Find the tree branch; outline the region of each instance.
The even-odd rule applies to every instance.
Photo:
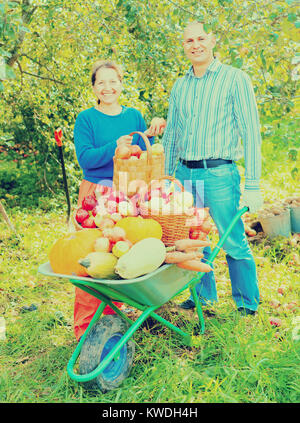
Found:
[[[11,56],[7,63],[12,68],[14,64],[17,60],[19,56],[19,51],[25,37],[26,31],[22,30],[19,32],[18,39],[13,48],[10,52]],[[25,10],[30,6],[30,4],[29,0],[24,0],[23,4],[22,5],[22,18],[24,25],[24,26],[30,23],[33,14],[37,8],[37,6],[32,7],[29,11]]]
[[[23,70],[22,73],[25,74],[35,77],[45,80],[53,81],[54,82],[62,85],[66,85],[66,84],[58,80],[51,78],[42,76],[28,72]]]

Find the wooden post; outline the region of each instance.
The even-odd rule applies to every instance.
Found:
[[[4,207],[1,202],[0,200],[0,212],[2,215],[4,219],[7,223],[9,227],[10,227],[12,231],[16,233],[16,230],[14,226],[10,220],[6,212]]]

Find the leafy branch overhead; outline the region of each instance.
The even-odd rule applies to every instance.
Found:
[[[239,0],[206,0],[202,2],[178,0],[88,0],[82,2],[51,0],[30,0],[4,1],[0,4],[0,107],[6,112],[0,116],[0,139],[12,139],[14,144],[26,147],[31,143],[40,154],[36,156],[43,173],[51,155],[56,153],[53,135],[55,127],[61,127],[65,134],[67,154],[74,161],[74,151],[72,136],[75,119],[80,111],[94,104],[90,81],[90,70],[93,62],[99,58],[112,58],[123,65],[125,73],[122,103],[139,109],[148,121],[154,116],[167,116],[169,94],[176,79],[184,74],[189,66],[184,56],[181,40],[183,27],[191,20],[204,20],[206,31],[214,31],[217,37],[216,55],[223,62],[243,69],[251,76],[261,117],[280,121],[282,115],[296,115],[297,87],[299,61],[296,52],[299,23],[299,14],[296,1],[266,0],[249,1]]]

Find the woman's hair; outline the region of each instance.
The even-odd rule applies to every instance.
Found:
[[[99,60],[93,65],[91,79],[92,85],[94,85],[95,84],[96,76],[97,71],[101,68],[106,68],[115,70],[117,74],[120,81],[121,83],[123,79],[123,73],[121,67],[113,61],[105,60]]]

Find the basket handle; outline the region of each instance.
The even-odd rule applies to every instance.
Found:
[[[169,180],[175,183],[176,183],[176,184],[181,190],[181,192],[184,192],[184,188],[182,184],[181,184],[179,180],[172,176],[171,176],[166,175],[158,179],[159,181],[164,180]]]
[[[139,134],[142,138],[146,146],[147,152],[147,163],[150,165],[152,165],[152,154],[151,145],[147,136],[143,133],[138,131],[134,131],[129,134],[131,137],[134,134]]]

